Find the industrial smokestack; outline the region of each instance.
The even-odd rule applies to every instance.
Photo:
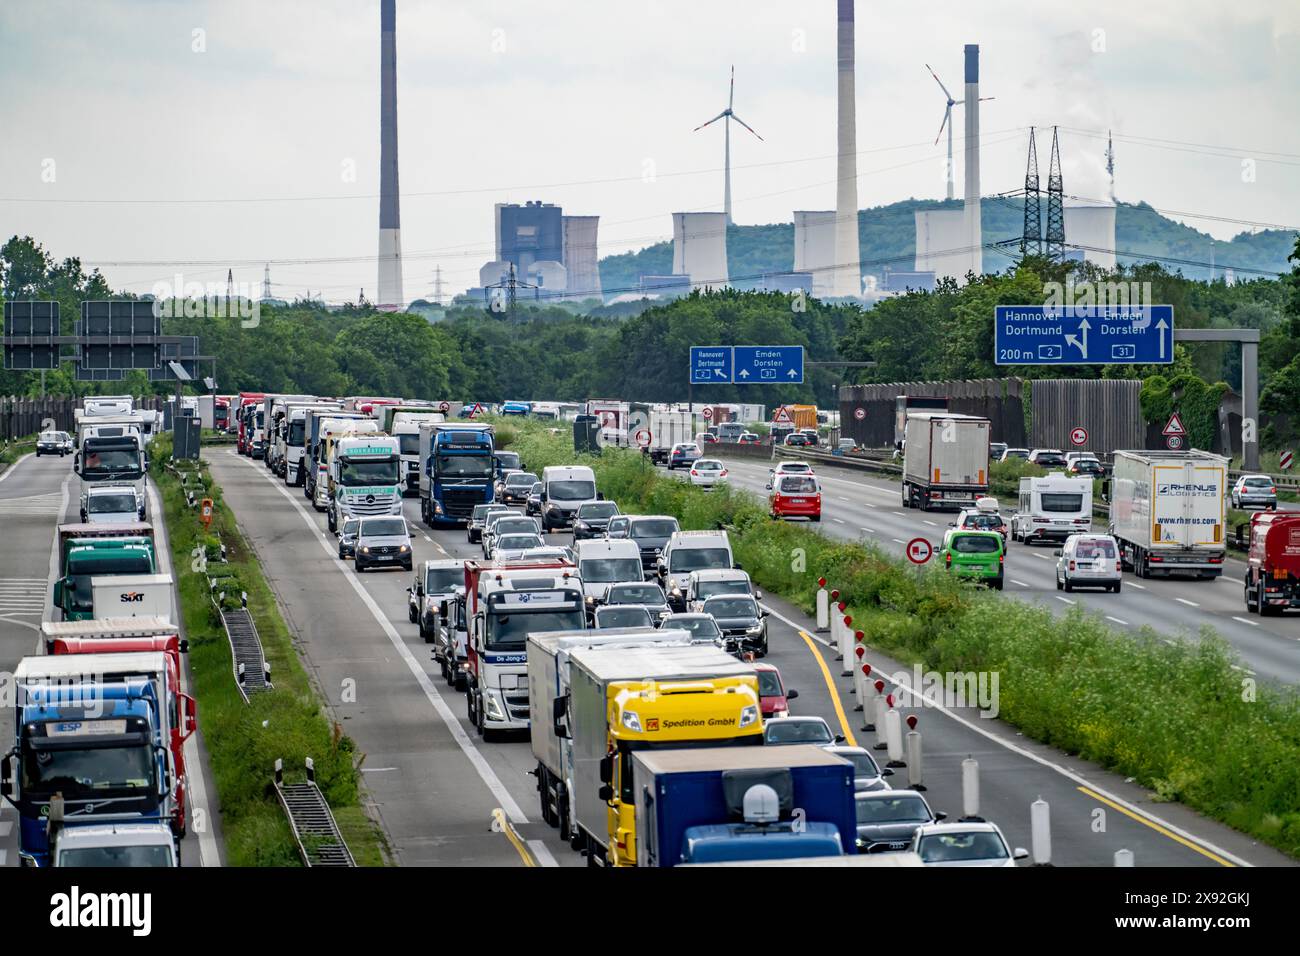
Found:
[[[980,193],[979,120],[979,49],[977,44],[968,44],[964,47],[965,57],[965,188],[963,212],[966,244],[969,248],[970,270],[977,276],[982,274],[982,243]]]
[[[378,306],[388,309],[400,309],[405,307],[402,285],[398,171],[396,46],[395,31],[395,0],[381,0],[381,103],[380,206],[378,268]]]
[[[837,181],[834,294],[838,296],[860,296],[861,290],[858,220],[858,201],[856,183],[855,40],[854,0],[838,0],[837,89]]]

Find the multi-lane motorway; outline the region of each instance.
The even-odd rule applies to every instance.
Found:
[[[539,819],[531,750],[526,737],[484,744],[466,719],[464,696],[448,687],[406,613],[406,589],[413,576],[399,571],[356,574],[349,563],[337,561],[335,540],[297,488],[287,488],[260,463],[216,447],[205,452],[224,497],[261,560],[330,713],[357,743],[369,798],[400,865],[581,865],[584,861]],[[1139,865],[1209,866],[1288,863],[1284,857],[1177,805],[1156,804],[1138,788],[1098,768],[1024,740],[1011,728],[969,710],[946,712],[931,708],[919,712],[925,747],[924,777],[933,806],[961,816],[960,761],[972,755],[981,766],[981,814],[1001,825],[1014,845],[1030,847],[1030,805],[1039,795],[1052,806],[1052,860],[1059,865],[1110,865],[1116,849],[1133,849]],[[851,688],[838,663],[804,614],[769,595],[771,662],[780,668],[787,685],[801,691],[793,712],[820,715],[851,739],[870,747],[875,738],[861,731],[862,715],[854,712]],[[461,530],[429,530],[419,523],[418,502],[408,498],[405,513],[414,530],[415,559],[480,556]],[[764,481],[767,466],[744,466],[736,482]],[[896,664],[873,652],[869,661],[891,673]],[[568,535],[552,535],[551,540],[567,543]],[[893,782],[904,786],[906,770]]]
[[[78,521],[79,487],[69,458],[26,456],[0,475],[0,688],[12,688],[10,677],[21,658],[43,653],[40,624],[55,617],[50,601],[51,585],[57,573],[56,529],[59,524]],[[202,716],[199,712],[200,729],[185,745],[190,778],[190,826],[181,846],[183,866],[220,866],[219,818],[202,733]],[[18,866],[18,813],[7,801],[0,801],[0,866]],[[0,694],[0,733],[12,733],[14,723],[11,694]],[[154,520],[162,573],[171,573],[170,553],[161,521]],[[161,513],[156,491],[150,489],[150,517],[156,519]],[[7,751],[13,739],[2,745]],[[188,672],[182,680],[188,685]]]

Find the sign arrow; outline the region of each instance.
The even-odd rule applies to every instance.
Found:
[[[747,369],[743,369],[738,373],[740,377],[745,378],[749,378],[749,373]]]
[[[1157,323],[1155,327],[1159,330],[1159,356],[1162,361],[1165,357],[1165,331],[1169,326],[1162,317]]]
[[[719,378],[727,379],[727,373],[721,369],[715,369],[714,374]]]
[[[1080,348],[1082,358],[1087,360],[1088,354],[1087,339],[1088,341],[1087,333],[1090,328],[1087,318],[1084,317],[1079,327],[1082,334],[1082,342],[1077,336],[1070,334],[1065,336],[1066,343],[1074,345]]]
[[[798,372],[794,369],[790,369],[786,374],[792,379],[798,377]]]

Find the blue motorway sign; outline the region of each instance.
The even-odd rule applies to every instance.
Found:
[[[733,379],[733,349],[728,346],[695,346],[690,348],[690,384],[710,384],[731,383]]]
[[[1172,305],[1047,306],[1043,305],[996,306],[995,313],[995,365],[1066,365],[1167,364],[1173,362],[1174,318]]]
[[[803,383],[804,351],[803,346],[735,346],[734,367],[735,382],[741,384]]]

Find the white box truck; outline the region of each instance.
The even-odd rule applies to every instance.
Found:
[[[92,614],[94,619],[132,617],[160,617],[169,620],[176,620],[173,601],[174,582],[171,576],[166,574],[147,575],[117,575],[92,577],[90,581],[92,593]]]
[[[990,421],[982,417],[936,411],[908,413],[906,421],[903,455],[902,504],[904,508],[959,507],[973,506],[974,500],[988,493]]]
[[[1226,498],[1229,492],[1227,458],[1196,449],[1184,451],[1115,451],[1112,477],[1105,485],[1110,508],[1110,532],[1118,540],[1123,564],[1145,579],[1156,575],[1191,574],[1201,578],[1213,578],[1221,575],[1226,551]]]
[[[638,438],[637,430],[629,437],[633,444],[642,447],[655,464],[667,464],[672,447],[678,443],[694,441],[694,417],[689,411],[650,408],[646,416],[647,422],[644,427],[648,434],[648,444],[642,444],[644,436]]]

